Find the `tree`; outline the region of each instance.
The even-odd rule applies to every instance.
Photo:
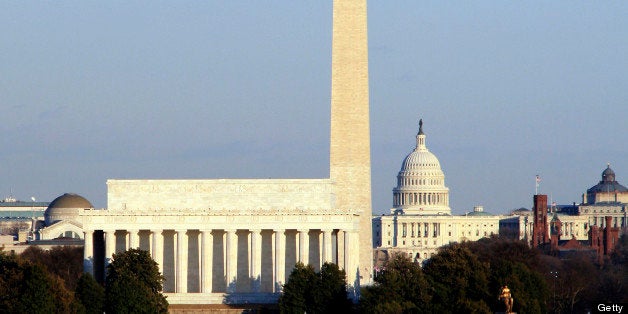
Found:
[[[23,274],[22,265],[15,254],[5,253],[0,246],[0,309],[3,309],[7,312],[17,312],[17,307],[19,302],[20,292],[19,286],[22,281],[23,283]]]
[[[314,302],[312,292],[313,286],[315,286],[317,280],[315,271],[311,265],[306,266],[299,261],[295,266],[290,275],[287,282],[283,287],[283,290],[278,302],[281,313],[305,313]]]
[[[167,313],[168,305],[166,298],[162,293],[162,286],[164,278],[159,272],[158,264],[150,258],[150,254],[146,251],[138,249],[131,249],[127,251],[113,255],[113,262],[107,266],[106,286],[105,295],[105,308],[107,313]]]
[[[23,279],[24,281],[20,288],[20,298],[17,310],[22,313],[53,313],[55,310],[55,301],[52,293],[52,284],[44,268],[39,265],[33,265],[28,263],[23,266]]]
[[[395,254],[386,264],[384,268],[375,278],[375,284],[362,289],[362,295],[360,301],[360,307],[363,312],[370,313],[391,313],[414,312],[430,312],[430,304],[431,298],[427,281],[419,264],[411,261],[405,254]]]
[[[352,303],[347,296],[347,291],[346,274],[344,270],[339,269],[338,265],[331,263],[324,263],[318,276],[319,278],[319,283],[317,293],[314,298],[315,304],[317,307],[308,312],[317,313],[344,312],[351,311]]]
[[[72,293],[66,289],[62,279],[55,275],[48,272],[45,267],[40,264],[25,260],[14,254],[6,254],[0,250],[0,310],[12,313],[50,313],[54,312],[65,313],[71,313],[76,312],[77,308]]]
[[[321,268],[320,273],[315,273],[311,265],[306,266],[299,262],[295,266],[283,288],[283,292],[279,299],[279,306],[281,313],[316,313],[347,312],[351,310],[352,305],[351,301],[347,298],[346,277],[344,270],[340,270],[336,264],[330,263],[325,263]]]
[[[75,297],[82,305],[85,313],[103,313],[104,308],[105,292],[103,287],[99,284],[96,281],[90,273],[85,273],[79,278],[75,292]]]
[[[438,253],[431,258],[425,263],[424,272],[432,289],[436,313],[463,313],[472,312],[479,313],[483,312],[487,313],[491,312],[486,300],[496,297],[490,295],[488,288],[489,265],[480,261],[477,256],[464,244],[454,243],[440,248]]]
[[[551,296],[544,274],[548,274],[552,263],[560,263],[556,258],[540,255],[538,251],[523,241],[492,237],[473,242],[465,242],[461,245],[468,247],[476,255],[480,262],[489,265],[490,270],[488,280],[488,295],[486,301],[495,311],[504,311],[504,304],[496,299],[503,285],[507,285],[513,293],[515,300],[513,310],[516,312],[547,313],[546,303]]]
[[[56,246],[49,250],[43,250],[36,246],[29,246],[24,252],[20,254],[21,258],[28,260],[36,264],[42,265],[46,270],[62,279],[67,290],[74,291],[78,280],[80,278],[83,272],[83,248],[79,247],[63,246]]]

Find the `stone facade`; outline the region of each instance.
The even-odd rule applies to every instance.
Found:
[[[108,210],[83,210],[78,217],[85,229],[85,269],[102,275],[104,265],[92,262],[101,253],[108,261],[113,253],[132,248],[140,248],[150,251],[166,278],[164,290],[169,294],[169,303],[204,303],[207,299],[223,302],[258,302],[267,303],[276,301],[277,295],[296,262],[311,264],[317,269],[325,262],[334,262],[346,269],[357,269],[358,256],[354,249],[357,245],[359,230],[359,217],[349,210],[334,207],[333,186],[330,179],[236,180],[108,180],[108,198],[111,205]],[[355,276],[348,274],[349,282],[355,282]],[[95,247],[102,247],[105,252],[96,252]]]
[[[359,217],[360,222],[359,245],[359,261],[360,269],[347,270],[348,273],[354,273],[363,285],[371,282],[372,266],[372,248],[371,219],[372,215],[371,196],[370,137],[368,66],[367,22],[367,11],[366,0],[335,0],[333,4],[332,65],[330,169],[330,177],[335,184],[337,207],[355,212]]]
[[[371,184],[366,0],[334,0],[333,11],[330,179],[293,179],[261,180],[231,179],[201,180],[108,180],[108,210],[81,210],[77,219],[85,232],[85,270],[94,273],[97,278],[103,278],[105,268],[115,252],[138,247],[150,251],[166,279],[165,288],[170,304],[244,303],[267,303],[276,301],[282,285],[296,262],[310,263],[318,270],[324,262],[333,262],[345,269],[350,290],[355,298],[360,285],[370,283],[372,279]]]
[[[498,234],[501,216],[434,215],[388,215],[373,218],[374,230],[374,246],[380,251],[384,250],[388,253],[401,253],[406,254],[416,262],[422,262],[434,255],[440,247],[454,242],[471,241],[476,241],[482,238]]]

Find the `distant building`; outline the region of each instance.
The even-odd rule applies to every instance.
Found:
[[[94,206],[85,198],[77,194],[69,193],[65,193],[51,202],[44,212],[44,219],[42,228],[37,231],[37,241],[50,240],[60,238],[79,239],[83,239],[84,235],[83,224],[79,218],[81,212],[87,210],[93,210]]]
[[[0,201],[0,220],[20,219],[24,219],[28,220],[32,218],[42,218],[44,210],[46,209],[49,204],[48,202],[26,201],[17,200],[15,197],[9,196]]]
[[[547,209],[550,215],[556,214],[562,225],[559,236],[559,240],[569,240],[573,238],[583,241],[589,241],[589,237],[592,227],[596,227],[600,230],[608,226],[612,228],[618,228],[620,233],[626,232],[628,220],[627,214],[628,204],[628,189],[616,181],[616,176],[614,171],[607,164],[607,168],[602,172],[602,180],[587,190],[582,196],[582,204],[561,205],[551,204]]]
[[[582,197],[583,202],[578,205],[559,205],[553,204],[548,207],[546,195],[534,195],[534,214],[533,233],[531,245],[563,258],[568,258],[571,254],[587,252],[596,257],[600,263],[604,262],[604,257],[610,255],[617,243],[619,236],[627,231],[628,189],[616,181],[615,172],[608,166],[602,173],[602,180],[597,184],[587,190]],[[551,221],[547,220],[551,215]]]
[[[32,245],[48,250],[56,246],[83,246],[83,232],[82,225],[77,219],[78,211],[93,207],[85,198],[75,194],[65,194],[50,202],[25,202],[9,197],[0,202],[0,225],[3,229],[1,233],[8,233],[3,230],[10,230],[11,235],[3,235],[0,246],[4,246],[4,251],[13,252],[19,254]]]
[[[49,203],[48,202],[26,201],[22,201],[10,196],[0,200],[0,234],[6,234],[16,236],[21,232],[25,232],[27,233],[38,228],[37,223],[43,219],[43,214]],[[27,240],[28,235],[25,239]]]
[[[373,218],[373,231],[374,263],[380,265],[392,254],[405,254],[417,262],[422,262],[434,255],[441,246],[454,242],[473,241],[499,233],[500,221],[500,216],[491,214],[484,211],[482,206],[475,206],[473,212],[463,215],[452,215],[449,205],[449,190],[445,184],[445,177],[437,157],[428,150],[426,144],[426,136],[423,130],[422,119],[419,123],[419,131],[416,137],[416,145],[413,151],[405,157],[397,177],[397,185],[393,190],[393,207],[388,215],[377,216]]]
[[[533,213],[534,213],[533,222],[532,246],[537,247],[550,241],[547,228],[548,222],[547,195],[534,195],[534,204]]]

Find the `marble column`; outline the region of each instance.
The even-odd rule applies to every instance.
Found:
[[[84,230],[84,253],[83,266],[84,272],[89,274],[94,275],[93,266],[94,265],[93,260],[93,230]]]
[[[152,257],[158,265],[160,273],[163,275],[164,271],[163,266],[163,249],[164,243],[163,230],[159,229],[151,230],[153,239],[152,244]]]
[[[298,260],[304,264],[306,266],[309,262],[309,236],[308,234],[309,230],[307,229],[300,229],[299,231],[298,229],[299,239],[299,256]]]
[[[127,246],[127,250],[130,249],[137,249],[139,246],[139,230],[128,230],[129,236],[129,245]]]
[[[343,267],[345,271],[347,278],[347,285],[352,286],[355,279],[355,274],[357,270],[353,269],[353,265],[352,263],[354,259],[351,255],[351,247],[352,245],[351,240],[354,235],[348,231],[344,231],[344,263]]]
[[[275,277],[275,292],[281,291],[281,287],[285,282],[285,254],[286,238],[284,229],[275,229]]]
[[[345,254],[346,258],[344,267],[347,277],[347,284],[355,288],[355,289],[359,289],[361,279],[368,279],[371,275],[363,269],[365,268],[359,269],[359,236],[357,232],[347,230],[349,231],[345,231]],[[356,297],[357,290],[354,290],[354,297]],[[358,272],[362,272],[359,274],[360,278],[358,278]]]
[[[261,230],[259,229],[253,229],[255,230],[250,230],[251,234],[251,239],[250,262],[250,276],[252,279],[251,292],[259,292],[261,287],[261,253],[262,249]]]
[[[213,248],[213,236],[210,230],[200,230],[201,240],[201,293],[212,293],[212,280],[213,272],[212,274]]]
[[[176,230],[177,251],[176,258],[176,293],[187,293],[187,281],[188,251],[188,246],[187,239],[186,230]]]
[[[328,229],[324,230],[323,231],[323,263],[328,262],[332,262],[332,231],[334,230]]]
[[[115,239],[115,230],[106,230],[105,233],[105,267],[111,262],[112,256],[115,250],[115,244],[116,246]]]
[[[225,230],[225,272],[227,289],[227,293],[231,293],[236,292],[237,268],[237,237],[236,230],[232,229],[228,230]]]

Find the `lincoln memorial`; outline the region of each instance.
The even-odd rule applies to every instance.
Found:
[[[324,262],[334,262],[346,271],[349,291],[357,292],[360,285],[371,283],[372,276],[371,184],[366,0],[333,0],[331,102],[330,171],[328,179],[218,179],[196,180],[107,180],[107,209],[80,208],[72,225],[83,231],[85,240],[84,259],[85,270],[101,280],[114,253],[133,248],[148,250],[166,279],[164,288],[170,304],[253,303],[275,302],[295,263],[302,262],[319,269]],[[57,208],[60,213],[66,209]]]

